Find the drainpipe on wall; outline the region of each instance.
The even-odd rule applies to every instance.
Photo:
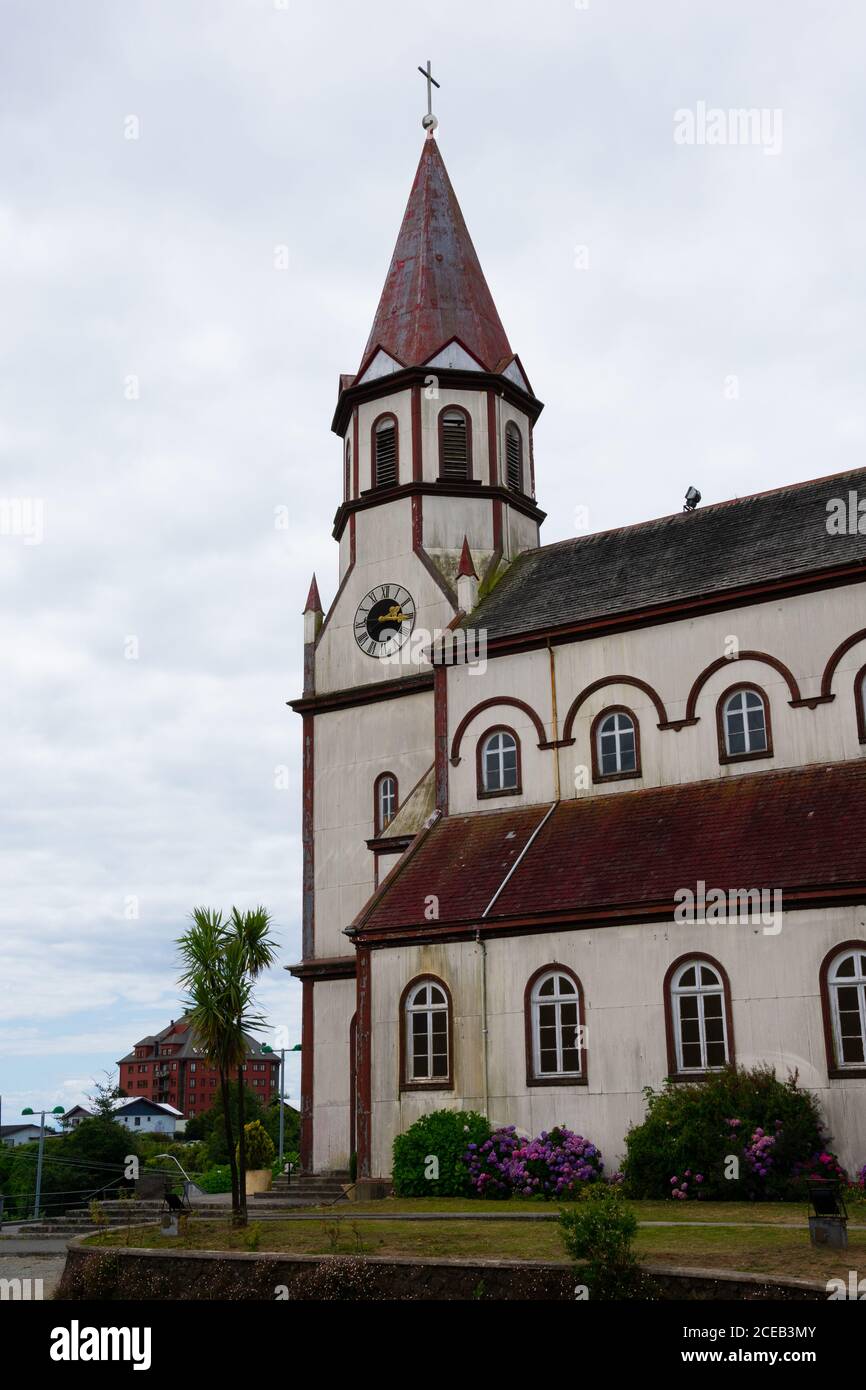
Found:
[[[481,1049],[482,1069],[482,1114],[489,1119],[488,1042],[487,994],[487,953],[485,944],[478,929],[476,933],[476,943],[481,953],[481,1006],[480,1010],[481,1020],[482,1045]]]
[[[557,744],[559,739],[555,662],[554,652],[549,639],[547,643],[549,656],[551,691],[552,723],[552,741]],[[559,749],[554,747],[554,765],[555,801],[558,802],[561,798]]]

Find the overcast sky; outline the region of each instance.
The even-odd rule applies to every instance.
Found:
[[[507,332],[546,408],[536,431],[537,488],[548,542],[572,534],[581,507],[594,531],[678,510],[690,482],[709,502],[863,464],[864,442],[864,10],[861,0],[681,0],[440,1],[427,6],[378,0],[3,0],[0,18],[0,441],[3,497],[33,500],[0,534],[3,771],[0,1071],[4,1123],[23,1107],[74,1103],[141,1036],[179,1014],[174,943],[192,906],[266,903],[277,920],[283,963],[299,958],[299,720],[284,704],[301,691],[301,609],[314,567],[326,607],[336,588],[337,549],[329,534],[340,491],[340,447],[329,429],[339,372],[358,368],[421,147],[426,93],[416,65],[433,58],[439,143]],[[700,108],[763,110],[765,138],[724,146],[700,141]],[[270,1022],[300,1037],[299,987],[275,970],[260,991]],[[675,139],[684,111],[695,114],[695,144]],[[290,508],[291,529],[274,526],[281,507]]]

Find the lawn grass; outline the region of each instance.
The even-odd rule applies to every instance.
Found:
[[[183,1237],[164,1238],[156,1227],[140,1227],[130,1232],[129,1245],[137,1248],[255,1251],[260,1253],[394,1255],[408,1256],[562,1261],[565,1257],[556,1222],[461,1221],[457,1222],[354,1221],[351,1208],[344,1207],[320,1221],[266,1221],[238,1231],[226,1220],[194,1219]],[[817,1250],[810,1243],[805,1219],[797,1230],[780,1229],[772,1220],[758,1226],[640,1227],[634,1245],[639,1259],[652,1265],[721,1269],[824,1281],[835,1275],[847,1279],[848,1270],[866,1267],[866,1231],[851,1231],[848,1252]],[[126,1246],[126,1229],[92,1236],[87,1244]],[[657,1206],[665,1213],[671,1209],[663,1204],[634,1203],[642,1220],[654,1219]],[[382,1201],[376,1205],[381,1211],[392,1204]]]

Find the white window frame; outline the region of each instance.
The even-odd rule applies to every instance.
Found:
[[[835,1054],[836,1067],[841,1070],[848,1068],[862,1070],[866,1064],[866,973],[860,965],[860,959],[866,958],[866,948],[846,948],[838,953],[831,962],[827,975],[827,986],[829,995]],[[859,1061],[844,1061],[838,993],[840,988],[853,988],[857,990],[861,1035],[863,1044],[864,1058]],[[852,956],[855,958],[855,972],[853,976],[839,978],[837,972],[840,965]]]
[[[628,712],[617,710],[601,716],[596,733],[596,752],[598,772],[599,777],[615,776],[625,772],[637,774],[638,767],[637,738],[637,727],[634,719]],[[603,751],[603,738],[614,740],[614,749],[616,765],[612,771],[605,770]],[[632,735],[632,749],[633,765],[630,769],[623,766],[623,758],[622,737],[630,731]],[[608,730],[604,727],[610,719],[614,721],[613,729]]]
[[[405,1068],[405,1082],[414,1085],[441,1086],[450,1082],[451,1072],[449,998],[444,986],[435,980],[426,979],[420,981],[410,989],[404,1004]],[[435,1013],[445,1013],[445,1058],[446,1068],[443,1075],[433,1075],[433,1017]],[[419,1015],[426,1015],[426,1025],[424,1031],[426,1039],[427,1076],[415,1075],[415,1037],[412,1026],[413,1018]],[[441,1001],[433,999],[434,990],[441,996]],[[424,1001],[416,1002],[423,991],[425,995]]]
[[[730,1063],[730,1044],[728,1035],[725,982],[718,968],[706,959],[697,957],[683,963],[677,970],[670,984],[671,1007],[678,1074],[698,1074],[720,1071]],[[682,1019],[680,1009],[680,1000],[685,997],[698,997],[698,1019],[701,1065],[697,1067],[685,1066],[683,1056]],[[706,1020],[704,999],[708,996],[717,994],[721,996],[721,1015],[725,1060],[722,1064],[708,1065],[707,1058]],[[710,970],[718,981],[717,985],[706,985],[698,982],[693,986],[683,986],[680,982],[684,973],[693,967],[696,971],[696,981],[700,980],[700,969]]]
[[[517,739],[513,734],[501,728],[485,736],[481,750],[481,776],[482,790],[486,792],[517,791],[519,784],[519,759]],[[505,753],[511,751],[515,753],[513,774],[514,780],[512,784],[505,785]],[[488,754],[494,758],[499,781],[499,786],[490,786],[488,763]],[[496,748],[492,747],[494,740],[499,740]],[[504,745],[504,740],[509,740],[508,747]]]
[[[583,1073],[583,1039],[581,1019],[581,996],[578,984],[567,972],[551,968],[540,976],[533,983],[530,1001],[532,1037],[532,1069],[533,1079],[538,1081],[582,1078]],[[554,1006],[557,1067],[556,1071],[542,1071],[541,1063],[540,1010],[545,1005]],[[563,1063],[564,1042],[563,1037],[564,1026],[562,1020],[562,1005],[567,1003],[575,1006],[577,1011],[576,1038],[575,1042],[578,1054],[578,1070],[565,1070]],[[541,997],[540,992],[543,985],[552,978],[556,981],[554,993]],[[566,980],[570,989],[563,991],[560,987],[560,980]]]
[[[734,758],[760,752],[769,753],[769,732],[766,700],[762,693],[755,689],[746,687],[733,692],[725,701],[723,709],[723,722],[725,749],[728,756]],[[762,714],[763,748],[752,747],[752,733],[748,722],[749,707],[746,702],[749,696],[753,696],[759,703]],[[733,714],[742,715],[745,748],[735,753],[731,747],[731,732],[728,718]],[[738,708],[734,709],[734,702],[739,702]]]

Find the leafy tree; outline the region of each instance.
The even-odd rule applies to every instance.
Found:
[[[260,1170],[268,1168],[272,1165],[275,1153],[275,1147],[270,1137],[259,1120],[250,1122],[245,1126],[246,1148],[247,1157],[251,1170]]]

